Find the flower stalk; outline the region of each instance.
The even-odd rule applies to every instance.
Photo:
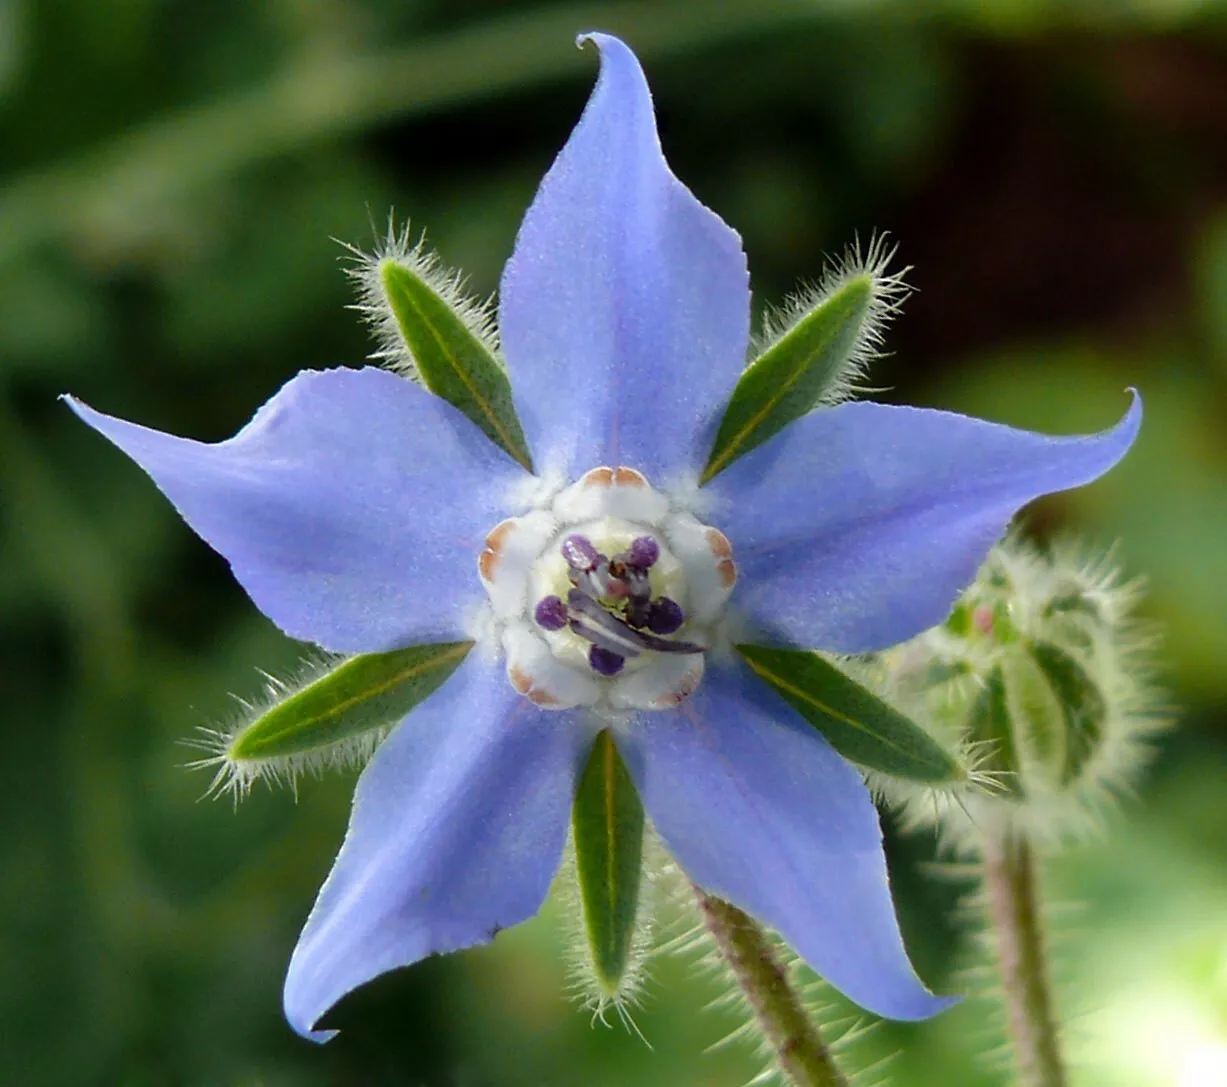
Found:
[[[695,887],[695,895],[704,926],[715,942],[735,981],[744,994],[779,1068],[796,1087],[849,1087],[849,1081],[840,1070],[811,1018],[764,931],[743,911]]]
[[[983,847],[983,882],[988,898],[1009,1028],[1022,1087],[1066,1087],[1068,1081],[1060,1050],[1056,1018],[1046,963],[1036,857],[1027,840],[987,834]]]

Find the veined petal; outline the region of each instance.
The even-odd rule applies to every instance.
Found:
[[[1116,464],[1128,450],[1141,426],[1141,404],[1135,393],[1130,410],[1116,427],[1091,436],[1055,438],[946,412],[860,402],[814,411],[735,463],[713,481],[709,488],[726,502],[721,527],[731,541],[741,573],[737,601],[765,635],[793,645],[849,653],[881,649],[898,643],[941,621],[1018,509],[1038,496],[1090,483]]]
[[[415,643],[462,640],[465,612],[482,597],[476,566],[485,531],[501,517],[503,496],[521,472],[452,406],[382,369],[306,371],[293,378],[231,439],[212,445],[167,434],[102,414],[75,400],[68,401],[74,412],[139,463],[197,534],[224,556],[256,605],[288,634],[338,652],[379,652]]]
[[[686,874],[704,889],[735,904],[778,932],[817,973],[862,1007],[894,1019],[920,1019],[938,1012],[950,1002],[927,992],[908,962],[892,906],[877,811],[857,772],[781,700],[739,666],[735,669],[711,668],[702,686],[678,711],[641,715],[617,740],[654,826]]]
[[[687,468],[698,471],[708,450],[719,414],[745,363],[749,315],[748,272],[738,236],[689,192],[669,169],[660,150],[649,89],[634,54],[616,38],[592,34],[601,51],[601,74],[584,114],[544,180],[524,220],[501,284],[500,333],[520,414],[537,459],[573,477],[595,464],[628,464],[655,480]]]
[[[284,1006],[287,1020],[302,1036],[325,1042],[334,1032],[312,1030],[319,1018],[344,995],[377,975],[426,957],[488,942],[499,930],[532,917],[543,903],[564,849],[576,781],[594,734],[569,714],[543,712],[511,690],[501,667],[474,653],[443,688],[414,711],[385,741],[359,780],[346,839],[300,937],[285,981]]]

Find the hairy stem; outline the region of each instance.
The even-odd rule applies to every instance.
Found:
[[[798,1087],[848,1087],[849,1082],[839,1069],[821,1037],[817,1027],[808,1016],[796,991],[764,931],[739,909],[694,887],[695,894],[704,925],[714,939],[736,982],[744,993],[781,1070]]]
[[[1050,986],[1046,968],[1036,860],[1028,843],[989,836],[984,845],[983,877],[988,896],[1009,1025],[1022,1087],[1067,1087],[1068,1080],[1061,1054]]]

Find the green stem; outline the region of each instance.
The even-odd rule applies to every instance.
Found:
[[[849,1082],[836,1065],[817,1028],[810,1018],[767,936],[755,922],[739,909],[694,887],[694,891],[705,927],[714,939],[736,982],[744,993],[781,1070],[798,1087],[848,1087]]]
[[[1036,858],[1027,842],[989,836],[984,844],[983,877],[988,896],[1009,1025],[1022,1087],[1066,1087],[1068,1081],[1060,1049],[1052,996],[1045,961]]]

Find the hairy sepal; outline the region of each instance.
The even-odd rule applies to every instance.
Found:
[[[598,1012],[604,1002],[616,1002],[628,983],[633,983],[638,971],[636,939],[642,877],[645,824],[643,805],[608,729],[599,734],[577,787],[572,822],[575,865],[587,952],[585,957],[597,995]]]
[[[398,234],[390,228],[387,240],[374,255],[358,253],[353,276],[358,281],[361,298],[358,306],[379,339],[380,347],[373,356],[415,380],[463,412],[498,446],[529,472],[533,470],[532,459],[514,405],[510,381],[498,355],[495,334],[488,308],[466,297],[462,277],[442,269],[437,258],[420,243],[410,246],[407,229]]]
[[[359,655],[327,663],[294,686],[270,679],[268,704],[255,710],[232,730],[208,733],[198,744],[212,755],[192,765],[218,767],[211,791],[245,794],[257,779],[294,782],[301,772],[363,763],[387,732],[441,685],[461,663],[474,643],[466,641],[416,646],[384,653]]]
[[[1060,783],[1067,786],[1077,779],[1088,762],[1094,757],[1103,741],[1108,717],[1108,703],[1088,671],[1070,653],[1051,643],[1038,642],[1030,648],[1037,667],[1044,676],[1062,709],[1066,741],[1063,763],[1060,768]]]
[[[814,651],[775,648],[751,644],[738,644],[736,648],[752,670],[812,724],[843,757],[865,768],[900,779],[931,785],[949,785],[965,781],[967,771],[960,761],[918,725]]]
[[[868,363],[877,355],[885,320],[895,312],[907,290],[900,275],[887,275],[885,269],[893,254],[882,238],[872,240],[864,256],[857,246],[829,271],[817,288],[801,292],[769,319],[760,351],[741,375],[724,413],[701,482],[707,482],[738,459],[820,404],[835,404],[851,396]]]

